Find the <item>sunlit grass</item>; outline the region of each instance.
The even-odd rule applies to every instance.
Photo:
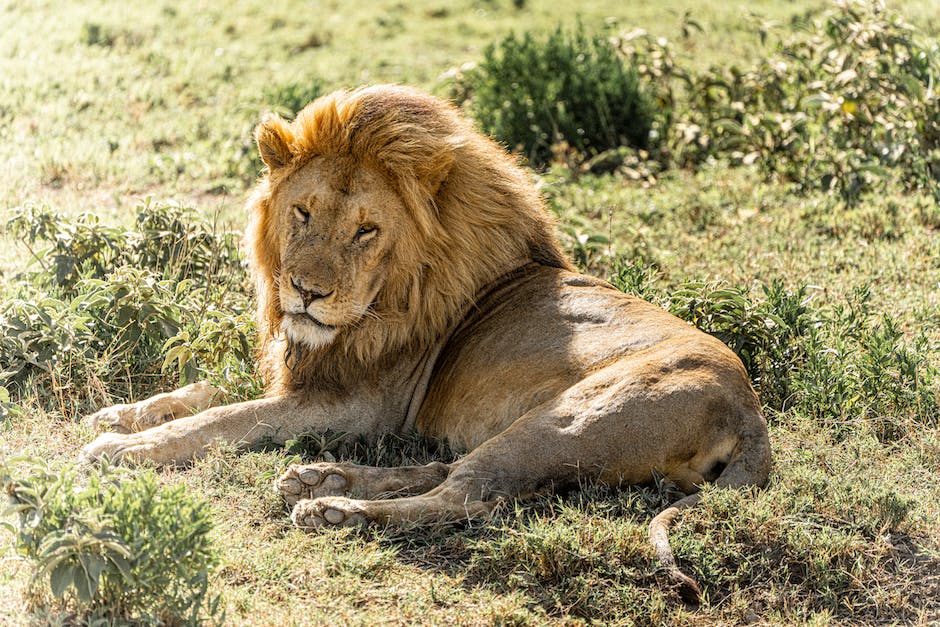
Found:
[[[676,495],[665,485],[615,489],[585,484],[580,491],[508,505],[491,521],[471,525],[306,534],[294,530],[271,484],[287,463],[324,454],[367,463],[412,463],[451,453],[422,440],[387,440],[374,449],[333,449],[316,440],[296,442],[291,449],[237,454],[223,447],[189,469],[160,472],[161,480],[209,501],[221,564],[212,584],[233,624],[535,624],[551,622],[674,624],[935,622],[940,619],[940,488],[940,431],[929,395],[918,396],[902,369],[913,359],[916,379],[936,385],[940,356],[940,214],[930,198],[890,187],[847,210],[827,194],[795,195],[787,185],[763,181],[757,170],[715,164],[697,172],[658,171],[655,178],[587,174],[560,166],[534,177],[559,219],[564,244],[593,272],[609,277],[623,258],[627,265],[618,285],[669,307],[699,296],[708,301],[710,329],[763,351],[752,369],[766,404],[777,465],[766,490],[707,493],[702,506],[682,517],[673,536],[679,565],[702,581],[708,602],[699,610],[686,609],[658,578],[644,532],[651,515]],[[789,31],[824,2],[698,2],[642,3],[467,0],[455,3],[429,1],[279,5],[252,0],[228,7],[218,3],[8,2],[0,4],[0,242],[0,297],[4,307],[27,290],[71,302],[41,279],[22,274],[43,269],[6,225],[16,205],[45,206],[66,223],[88,210],[116,234],[133,227],[141,197],[153,197],[155,207],[175,198],[209,220],[215,233],[243,228],[241,205],[260,168],[251,143],[251,129],[266,108],[292,109],[319,91],[380,81],[407,82],[446,95],[449,69],[480,60],[483,47],[512,31],[573,26],[578,16],[588,31],[643,29],[668,39],[690,68],[741,63],[765,54],[756,24]],[[67,464],[92,434],[76,420],[96,404],[172,386],[180,373],[161,364],[161,338],[143,354],[73,356],[69,367],[4,383],[13,403],[0,418],[0,456],[24,453]],[[28,593],[29,563],[6,553],[0,557],[0,623],[54,622]],[[940,24],[940,8],[928,0],[893,5],[934,37]],[[807,310],[805,325],[784,340],[770,313],[786,319],[797,303]],[[241,286],[230,293],[233,316],[246,306],[248,292]],[[800,299],[771,301],[762,288],[773,285]],[[159,305],[178,307],[177,301],[158,294]],[[250,382],[246,366],[229,372]],[[13,537],[0,528],[0,542],[7,546]]]

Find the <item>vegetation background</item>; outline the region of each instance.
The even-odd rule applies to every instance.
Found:
[[[116,2],[112,1],[0,2],[0,472],[24,525],[0,527],[0,623],[119,623],[350,624],[931,624],[940,621],[940,352],[940,259],[938,57],[940,6],[931,0],[837,5],[814,0],[629,2],[509,0],[331,2]],[[514,503],[492,520],[458,527],[331,531],[310,535],[294,530],[271,485],[290,461],[337,457],[390,465],[453,454],[432,441],[386,439],[376,447],[339,447],[327,436],[303,438],[284,448],[237,454],[222,447],[187,470],[89,472],[75,467],[78,450],[93,434],[79,419],[100,406],[140,398],[197,378],[209,378],[240,399],[260,393],[251,369],[252,305],[238,244],[244,199],[260,170],[250,131],[266,109],[289,116],[321,92],[368,83],[402,82],[456,99],[488,129],[505,99],[485,66],[512,32],[544,43],[559,26],[585,45],[596,36],[635,69],[652,106],[655,142],[600,149],[539,125],[532,177],[559,218],[560,236],[581,266],[669,309],[729,343],[744,359],[764,402],[777,462],[768,488],[751,492],[708,492],[701,507],[682,518],[673,535],[678,561],[704,585],[705,604],[691,609],[659,581],[645,535],[650,516],[676,496],[666,483],[618,490],[587,484],[571,494]],[[163,607],[152,591],[178,586]],[[147,563],[183,564],[175,573],[146,567]]]

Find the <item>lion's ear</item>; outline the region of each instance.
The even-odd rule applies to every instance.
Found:
[[[271,171],[288,165],[292,157],[290,142],[292,135],[287,122],[277,114],[267,114],[255,129],[255,137],[261,158]]]
[[[438,191],[450,174],[455,160],[455,152],[460,143],[459,139],[447,141],[447,150],[435,154],[433,159],[430,159],[423,172],[419,172],[419,177],[427,188],[432,197],[437,195]]]

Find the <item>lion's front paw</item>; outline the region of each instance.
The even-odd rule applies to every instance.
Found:
[[[276,480],[276,487],[288,505],[294,505],[303,499],[311,499],[330,496],[342,496],[346,494],[349,480],[338,466],[326,463],[317,463],[308,465],[292,465]]]
[[[155,455],[157,447],[140,434],[134,433],[128,434],[112,433],[108,432],[101,435],[83,448],[80,457],[82,462],[91,463],[99,461],[106,457],[110,460],[133,464],[149,460],[159,463],[164,462]]]
[[[95,432],[106,431],[112,431],[118,433],[129,433],[138,432],[168,422],[176,417],[176,404],[170,399],[161,398],[130,404],[120,404],[104,408],[88,416],[84,420]]]
[[[301,500],[295,505],[291,515],[291,520],[296,526],[307,529],[316,529],[333,526],[343,526],[348,527],[365,525],[368,521],[358,501],[340,497],[325,497],[311,500],[307,499]]]
[[[100,410],[86,417],[82,420],[91,427],[95,432],[106,431],[111,431],[121,433],[129,433],[133,431],[133,427],[136,412],[133,405],[121,404],[100,409]]]
[[[94,462],[106,457],[115,460],[119,459],[130,444],[128,435],[113,432],[103,434],[87,445],[82,449],[81,456],[82,461],[89,462]]]

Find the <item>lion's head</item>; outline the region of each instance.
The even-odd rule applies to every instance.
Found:
[[[277,116],[266,117],[255,130],[259,151],[268,170],[249,203],[250,223],[247,238],[256,282],[264,368],[270,382],[297,387],[327,381],[340,384],[347,375],[361,377],[368,366],[410,348],[419,349],[437,342],[485,284],[529,260],[560,267],[568,267],[552,233],[552,224],[526,174],[505,151],[473,130],[448,103],[407,87],[381,86],[330,94],[311,103],[290,123]]]

